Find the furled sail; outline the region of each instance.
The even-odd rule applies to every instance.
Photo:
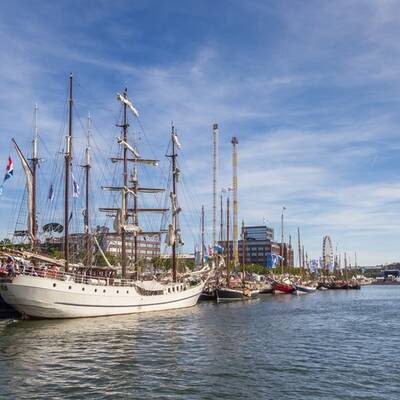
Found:
[[[181,147],[181,145],[179,141],[176,133],[174,131],[172,134],[172,138],[174,142],[178,148],[179,150]]]
[[[117,99],[128,106],[128,107],[136,117],[139,117],[139,113],[136,108],[135,108],[130,100],[121,95],[117,93]]]
[[[32,209],[33,207],[33,173],[26,159],[22,153],[19,147],[14,139],[12,141],[19,157],[26,176],[26,182],[28,194],[28,212],[27,231],[29,236],[32,241],[33,239],[33,233],[34,225]]]
[[[139,225],[133,224],[125,224],[123,227],[125,232],[130,233],[139,233],[143,230],[142,229]]]
[[[181,212],[181,206],[180,208],[177,201],[177,197],[176,194],[172,193],[170,193],[171,202],[172,210],[173,214],[175,215]]]
[[[175,242],[175,230],[173,224],[169,224],[168,228],[168,232],[166,237],[166,241],[165,241],[168,246],[172,246]]]
[[[118,209],[116,213],[113,225],[114,231],[118,233],[121,233],[122,221],[121,209]]]

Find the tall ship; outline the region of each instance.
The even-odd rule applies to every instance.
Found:
[[[208,273],[205,269],[195,272],[188,271],[177,274],[177,250],[181,240],[178,216],[181,210],[178,202],[177,189],[179,170],[177,163],[177,150],[180,146],[176,131],[172,125],[168,157],[171,165],[169,201],[170,208],[138,208],[139,195],[158,193],[166,190],[140,186],[137,165],[156,166],[159,162],[141,157],[136,147],[130,144],[128,134],[128,112],[138,117],[138,112],[128,97],[127,89],[116,97],[122,106],[121,122],[118,126],[121,130],[121,135],[117,140],[120,151],[118,156],[111,159],[113,163],[122,163],[122,184],[118,186],[102,186],[103,191],[115,192],[120,200],[114,207],[106,207],[99,210],[114,218],[113,233],[121,244],[121,260],[117,266],[111,264],[101,247],[95,233],[90,232],[90,183],[90,145],[86,149],[86,159],[84,167],[85,185],[84,233],[85,255],[83,264],[71,262],[70,227],[71,214],[70,203],[76,189],[76,183],[72,174],[72,148],[73,78],[71,73],[69,80],[68,113],[68,133],[66,137],[64,160],[64,179],[63,224],[47,224],[42,229],[53,229],[63,233],[63,258],[58,259],[38,252],[38,231],[36,213],[36,172],[39,159],[37,155],[37,131],[35,136],[31,163],[27,161],[14,140],[14,145],[25,172],[28,196],[28,225],[26,233],[30,240],[31,250],[1,249],[0,255],[14,265],[14,271],[0,277],[0,294],[5,301],[27,318],[71,318],[105,316],[175,309],[193,306],[197,303],[208,277]],[[166,242],[171,249],[171,275],[158,278],[147,279],[140,272],[138,253],[138,241],[141,236],[161,235],[162,232],[148,232],[140,225],[139,214],[144,213],[160,213],[164,215],[170,211],[171,220],[166,231]],[[105,267],[92,266],[91,246],[96,246],[106,263]],[[130,255],[127,246],[128,241],[130,245]]]

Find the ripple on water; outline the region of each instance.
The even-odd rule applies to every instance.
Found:
[[[397,336],[400,326],[397,309],[400,298],[400,287],[366,287],[359,291],[345,291],[320,292],[307,296],[267,296],[255,302],[224,304],[202,304],[190,309],[140,315],[61,321],[0,321],[0,398],[108,399],[133,398],[160,399],[242,399],[246,398],[317,399],[398,399],[397,389],[400,385],[400,378],[397,372],[400,353]]]

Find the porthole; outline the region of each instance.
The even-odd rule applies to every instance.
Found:
[[[94,292],[97,292],[97,287],[95,290],[94,288]]]
[[[68,289],[72,289],[72,287],[70,285]]]
[[[82,287],[82,291],[86,290],[84,289],[86,288]]]
[[[105,291],[107,290],[103,289],[103,293],[107,292]]]
[[[119,294],[119,290],[118,289],[116,293]]]
[[[129,291],[126,291],[127,294],[129,294]]]
[[[56,287],[56,283],[53,283],[53,287]]]

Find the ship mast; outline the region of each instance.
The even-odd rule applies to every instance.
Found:
[[[298,237],[298,255],[299,267],[301,273],[303,269],[302,262],[302,257],[301,244],[300,233],[300,229],[299,226],[297,231]]]
[[[72,159],[72,114],[73,102],[72,93],[73,76],[71,72],[69,80],[69,111],[68,130],[68,134],[66,138],[65,168],[64,207],[64,248],[65,270],[67,272],[69,268],[69,197],[70,175],[70,171]]]
[[[246,233],[245,229],[244,220],[242,220],[242,243],[242,272],[243,280],[242,278],[243,288],[245,285],[244,286],[245,281],[245,270],[246,252]]]
[[[122,205],[121,209],[122,213],[122,219],[121,240],[121,254],[122,258],[121,262],[122,270],[122,277],[126,279],[127,267],[126,237],[125,226],[127,222],[128,216],[127,210],[128,196],[128,160],[128,150],[127,146],[124,146],[123,151],[123,184],[124,188],[122,192]],[[122,127],[123,131],[123,139],[125,143],[128,143],[128,127],[129,125],[127,119],[127,103],[125,102],[123,104],[123,124],[119,127]],[[125,100],[128,98],[127,91],[126,87],[123,94]]]
[[[221,244],[222,246],[223,238],[223,229],[224,225],[223,216],[223,189],[221,189],[220,198],[220,238]]]
[[[84,222],[85,236],[86,266],[91,267],[92,258],[91,255],[90,227],[90,207],[89,209],[90,201],[89,193],[90,185],[90,171],[91,167],[90,152],[90,145],[91,123],[91,118],[89,113],[87,123],[88,123],[87,134],[87,143],[85,153],[85,164],[83,167],[85,170],[85,209]]]
[[[284,243],[284,210],[286,210],[286,207],[284,206],[282,207],[281,222],[281,249],[280,253],[281,257],[280,262],[281,268],[281,272],[283,275],[284,265],[284,258],[285,254]]]
[[[218,124],[214,123],[213,126],[213,225],[212,238],[213,242],[212,245],[215,246],[217,239],[216,227],[217,223],[217,201],[218,179],[218,172],[219,162],[218,145],[219,131]]]
[[[201,214],[201,263],[202,269],[204,266],[204,250],[205,244],[204,235],[205,231],[204,224],[205,226],[204,209],[204,205],[202,205]]]
[[[233,174],[232,178],[233,198],[233,258],[235,268],[239,264],[238,243],[238,179],[237,175],[238,159],[237,149],[238,141],[236,137],[232,137],[231,144],[232,142],[232,164]]]
[[[37,216],[36,218],[37,210],[36,202],[37,194],[37,167],[39,162],[38,155],[37,147],[38,141],[38,124],[37,120],[38,114],[38,106],[36,102],[35,107],[35,131],[33,140],[32,145],[33,143],[32,160],[32,205],[31,216],[32,244],[32,248],[33,252],[36,248],[37,242]]]
[[[175,146],[175,139],[174,141],[175,133],[173,125],[171,130],[172,144],[172,153],[170,156],[172,161],[171,165],[172,169],[172,192],[171,199],[174,204],[172,204],[172,222],[174,238],[172,245],[172,262],[173,282],[177,282],[177,271],[176,248],[176,238],[177,222],[177,218],[176,187],[177,179],[176,158],[177,156]]]
[[[159,160],[141,158],[136,148],[128,143],[128,128],[129,126],[127,114],[128,108],[138,119],[139,115],[137,110],[129,99],[126,87],[122,95],[117,94],[117,98],[123,105],[123,113],[122,124],[117,126],[122,129],[122,137],[117,138],[117,143],[123,147],[122,157],[111,157],[112,163],[123,162],[123,186],[102,186],[103,190],[122,193],[122,203],[120,208],[115,208],[109,207],[99,208],[99,212],[105,212],[109,216],[115,217],[114,223],[115,235],[121,237],[121,253],[122,277],[126,279],[128,263],[127,250],[127,236],[134,237],[135,253],[134,261],[138,262],[138,243],[137,236],[156,236],[160,237],[161,231],[143,231],[138,224],[138,216],[139,212],[146,212],[165,213],[169,209],[159,208],[138,208],[137,199],[134,203],[134,208],[128,208],[128,195],[132,194],[135,200],[139,193],[157,193],[164,192],[166,189],[156,188],[140,187],[138,182],[137,167],[135,166],[132,172],[131,179],[128,179],[128,163],[152,165],[153,166],[158,166]],[[129,224],[129,220],[132,216],[133,223]],[[133,185],[129,186],[130,182]]]
[[[227,197],[226,216],[226,253],[226,274],[227,272],[226,280],[227,286],[229,289],[230,283],[230,244],[229,240],[230,240],[229,236],[230,226],[230,202],[229,193]]]

